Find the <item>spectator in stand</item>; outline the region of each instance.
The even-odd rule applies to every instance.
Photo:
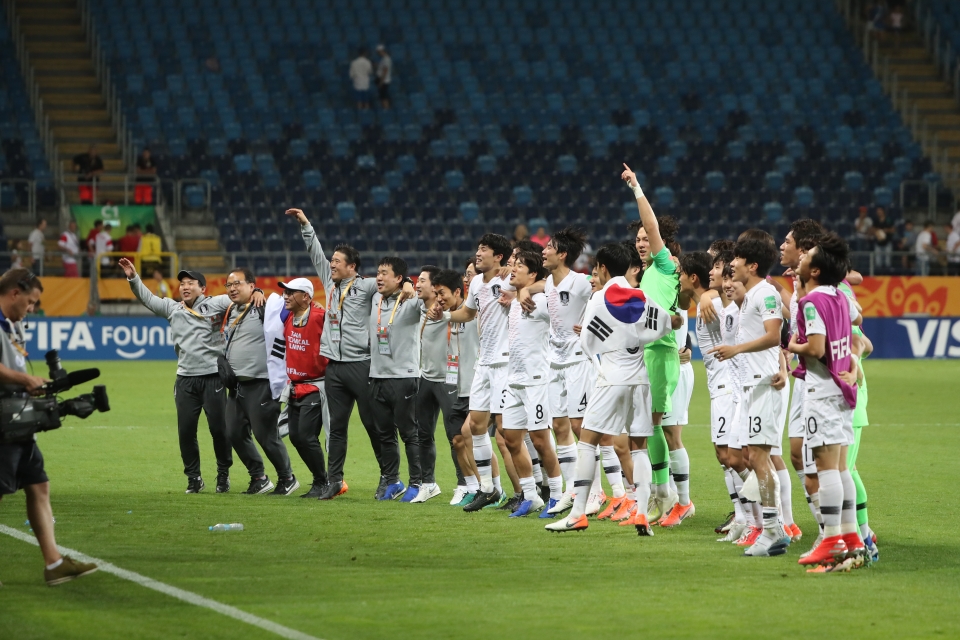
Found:
[[[902,236],[897,246],[898,251],[905,252],[905,254],[902,258],[902,265],[905,271],[909,271],[910,265],[915,247],[917,236],[917,232],[912,221],[907,220],[904,224]]]
[[[68,228],[61,235],[58,241],[58,245],[62,252],[62,261],[64,269],[64,277],[71,278],[75,278],[79,277],[79,273],[77,261],[79,255],[80,247],[76,233],[77,225],[75,221],[71,220],[68,224]]]
[[[933,222],[928,220],[924,224],[923,229],[917,236],[915,247],[916,255],[916,273],[920,276],[928,276],[930,271],[930,261],[939,254],[933,230],[934,226]]]
[[[875,244],[874,248],[875,262],[875,266],[880,269],[889,269],[891,266],[892,254],[896,230],[895,224],[887,218],[886,212],[884,208],[878,207],[875,214],[876,220],[873,225],[873,229]]]
[[[134,224],[127,226],[125,235],[120,238],[117,242],[117,251],[134,254],[139,251],[141,236],[139,232],[139,225]],[[122,257],[126,257],[132,259],[134,255],[126,255]]]
[[[372,64],[367,57],[366,49],[361,47],[358,52],[358,56],[351,63],[349,69],[349,76],[353,84],[358,110],[365,110],[370,108],[370,85],[373,72]]]
[[[873,225],[873,220],[869,217],[867,207],[860,207],[857,220],[855,222],[855,227],[857,242],[857,251],[868,251],[872,249],[872,242],[874,238]]]
[[[390,94],[390,87],[392,79],[392,58],[389,54],[384,45],[380,44],[377,48],[377,52],[380,57],[378,63],[376,72],[379,97],[381,103],[381,107],[386,110],[391,109]]]
[[[93,189],[94,181],[104,172],[104,166],[102,160],[98,154],[98,150],[96,145],[91,145],[87,153],[79,154],[73,158],[73,169],[78,173],[78,188],[81,204],[94,204]]]
[[[159,268],[161,260],[162,245],[160,237],[154,231],[153,225],[149,224],[145,226],[145,232],[140,239],[139,251],[143,270],[149,267],[151,269]]]
[[[103,225],[103,221],[99,219],[95,220],[93,228],[89,231],[85,241],[86,248],[89,254],[93,256],[95,252],[95,240],[97,235],[102,231]]]
[[[889,29],[894,35],[894,41],[896,50],[899,50],[901,35],[905,29],[905,15],[903,7],[898,4],[893,6],[888,18],[888,25]]]
[[[111,260],[109,256],[104,256],[103,254],[113,251],[114,245],[111,233],[112,227],[110,224],[105,224],[102,229],[97,235],[95,239],[95,255],[100,261],[101,267],[111,265]]]
[[[134,199],[136,204],[146,205],[153,204],[153,187],[157,173],[157,168],[153,160],[149,149],[145,148],[141,153],[137,160],[136,169],[136,182],[138,183],[135,187]]]
[[[170,289],[163,276],[162,270],[158,268],[153,271],[153,277],[156,283],[155,295],[161,299],[170,297]]]
[[[947,261],[947,274],[953,276],[960,276],[960,227],[956,226],[951,227],[947,227],[946,257]]]
[[[541,225],[537,230],[536,234],[529,239],[541,247],[546,247],[550,240],[550,236],[546,233],[546,229]]]
[[[578,273],[590,274],[592,269],[592,260],[594,255],[594,251],[589,243],[585,243],[583,250],[571,269]]]
[[[33,260],[33,268],[38,275],[43,275],[43,266],[45,251],[45,231],[47,224],[46,219],[41,218],[34,230],[32,230],[28,237],[31,248],[31,253]]]
[[[525,224],[518,224],[515,228],[513,236],[512,243],[515,247],[520,241],[524,240],[529,239],[529,231]]]
[[[960,211],[957,211],[952,219],[952,226],[954,230],[960,231]]]

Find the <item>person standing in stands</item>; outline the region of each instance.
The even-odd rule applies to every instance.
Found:
[[[136,204],[148,205],[153,203],[153,184],[156,178],[157,172],[157,168],[151,156],[150,149],[144,148],[137,160],[136,169],[136,182],[134,200]]]
[[[161,261],[162,244],[160,238],[155,232],[153,224],[147,224],[145,228],[145,233],[141,235],[138,250],[140,254],[142,266],[143,269],[151,268],[149,269],[159,268]]]
[[[132,254],[136,253],[138,251],[140,243],[140,236],[137,225],[128,225],[126,228],[126,233],[117,242],[117,250],[121,252]]]
[[[358,56],[351,62],[349,70],[349,76],[353,84],[358,110],[366,110],[370,108],[370,88],[371,78],[373,74],[373,66],[367,56],[366,49],[361,47],[358,52]]]
[[[39,275],[43,275],[43,265],[45,253],[45,231],[47,224],[46,218],[41,218],[34,229],[28,236],[28,240],[31,246],[31,252],[33,260],[33,268]]]
[[[97,145],[91,145],[86,153],[79,154],[73,158],[72,162],[73,166],[73,170],[77,173],[78,188],[81,204],[89,205],[94,204],[94,190],[93,185],[95,181],[104,171],[104,164],[98,153]]]
[[[382,109],[387,110],[391,108],[390,93],[390,86],[392,79],[392,71],[393,65],[391,57],[383,44],[377,46],[377,52],[381,58],[379,59],[376,72],[379,97]]]
[[[72,220],[68,224],[68,228],[61,235],[58,241],[58,245],[62,251],[62,261],[64,269],[64,277],[73,278],[79,277],[77,261],[80,249],[78,239],[76,234],[77,226],[76,222]]]

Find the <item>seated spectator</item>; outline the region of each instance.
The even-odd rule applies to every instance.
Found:
[[[157,168],[151,156],[150,150],[145,148],[141,153],[137,160],[136,169],[136,182],[138,183],[135,187],[134,200],[136,204],[146,205],[153,204],[153,196],[155,179],[157,174]]]
[[[91,145],[86,153],[79,154],[72,159],[73,169],[78,175],[77,179],[79,184],[78,188],[81,204],[94,204],[94,181],[104,172],[104,164],[98,153],[97,145]]]
[[[902,266],[905,271],[909,271],[912,263],[913,254],[916,244],[917,232],[912,221],[908,220],[903,224],[903,231],[901,237],[897,246],[897,250],[906,254],[902,256]]]
[[[874,239],[873,224],[873,220],[869,217],[867,207],[859,207],[858,217],[855,222],[855,227],[857,243],[856,251],[868,251],[872,249],[872,244]]]
[[[915,247],[916,257],[916,274],[920,276],[928,276],[930,273],[930,264],[932,260],[938,257],[940,252],[937,246],[934,231],[934,226],[933,222],[928,220],[924,223],[923,230],[917,235]]]
[[[521,241],[529,238],[529,231],[525,224],[518,224],[515,228],[513,236],[512,241],[514,245]]]
[[[873,224],[874,244],[875,268],[882,270],[889,270],[891,267],[892,253],[895,241],[896,228],[894,222],[888,219],[884,208],[878,207],[875,214],[876,220]]]
[[[530,237],[531,240],[542,247],[545,247],[550,240],[550,236],[546,232],[545,228],[541,225],[537,230],[536,234]]]

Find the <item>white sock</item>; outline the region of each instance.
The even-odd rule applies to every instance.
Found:
[[[632,501],[636,501],[636,495],[635,486],[631,483],[625,484],[626,495],[627,499]]]
[[[599,449],[599,445],[594,449],[595,467],[594,477],[589,492],[592,495],[597,495],[602,492],[601,475],[601,461]],[[582,451],[578,453],[582,454]]]
[[[485,493],[489,493],[493,491],[494,485],[491,478],[492,474],[491,462],[493,453],[491,440],[489,434],[485,433],[483,435],[473,435],[473,450],[475,461],[477,465],[481,490]]]
[[[690,463],[688,455],[685,448],[669,451],[669,456],[671,471],[671,477],[675,483],[680,505],[685,506],[690,503],[689,492],[689,475]]]
[[[671,486],[669,482],[659,485],[654,485],[657,498],[663,501],[669,499],[671,491]]]
[[[820,512],[823,518],[824,532],[825,537],[841,535],[841,512],[844,496],[842,479],[838,470],[823,470],[818,472],[820,484],[819,494]]]
[[[470,475],[464,477],[465,483],[466,488],[469,493],[475,493],[479,488],[479,483],[476,476]]]
[[[575,499],[571,510],[570,519],[575,520],[584,515],[592,481],[597,467],[596,447],[580,442],[578,446],[577,478],[574,483]]]
[[[493,487],[497,492],[502,493],[503,491],[501,484],[501,476],[497,476],[492,478]]]
[[[871,537],[873,532],[872,531],[867,523],[863,523],[865,524],[859,526],[860,534],[862,538],[866,539]]]
[[[743,524],[748,524],[748,513],[750,510],[747,504],[747,500],[740,495],[743,485],[743,481],[738,473],[730,467],[729,474],[733,482],[734,490],[736,492],[737,508],[735,508],[736,516],[736,522]]]
[[[63,562],[63,557],[62,557],[56,561],[55,562],[45,566],[47,570],[52,570],[56,568],[62,564]]]
[[[670,493],[679,495],[679,493],[675,479],[673,470],[671,466],[668,470],[668,476],[669,480],[668,482],[670,489]]]
[[[568,493],[572,492],[575,479],[576,479],[577,451],[577,444],[557,446],[557,455],[565,485],[565,489]]]
[[[534,500],[537,496],[536,483],[534,478],[532,476],[519,479],[523,494],[524,500]]]
[[[779,521],[779,513],[775,506],[773,507],[766,506],[762,508],[763,528],[764,534],[768,537],[779,537],[779,532],[780,528]]]
[[[786,525],[790,525],[794,524],[794,519],[792,511],[792,481],[790,472],[786,469],[776,471],[780,484],[780,497],[781,509],[783,516],[783,520]]]
[[[529,433],[527,433],[524,438],[524,442],[530,456],[533,470],[533,476],[537,484],[543,484],[543,477],[540,462],[539,455],[530,437]]]
[[[730,468],[723,466],[724,474],[724,478],[729,497],[733,505],[735,514],[734,519],[735,522],[742,522],[742,512],[738,493],[735,487],[733,477],[735,476]]]
[[[553,500],[561,500],[563,493],[563,476],[558,476],[553,478],[548,478],[548,483],[550,490],[550,498]]]
[[[822,515],[820,511],[820,494],[818,492],[807,496],[808,507],[822,531],[824,524]]]
[[[841,533],[844,534],[858,532],[856,516],[856,487],[849,470],[845,470],[839,473],[843,489],[843,499],[841,507]]]
[[[652,477],[652,468],[647,451],[642,449],[631,451],[631,455],[633,462],[634,472],[635,498],[639,509],[646,511],[650,495],[650,484]]]
[[[625,491],[622,480],[621,467],[613,446],[601,446],[600,450],[603,463],[603,469],[615,500],[625,496]]]

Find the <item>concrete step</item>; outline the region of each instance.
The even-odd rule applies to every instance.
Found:
[[[70,93],[64,93],[49,91],[41,89],[40,96],[44,103],[45,107],[64,106],[70,108],[75,108],[95,106],[101,106],[105,108],[105,104],[102,95],[98,92]]]
[[[110,118],[106,111],[92,112],[90,110],[68,111],[59,110],[50,113],[52,124],[59,124],[82,123],[110,123]]]
[[[84,37],[83,27],[79,23],[73,24],[21,24],[21,30],[25,35],[29,36],[33,35],[42,36],[46,39],[51,40],[58,37],[65,37],[69,38]]]
[[[180,267],[183,269],[197,270],[207,273],[224,273],[228,268],[227,263],[225,258],[221,256],[183,256]]]
[[[946,112],[957,111],[960,106],[952,97],[947,98],[919,98],[914,101],[920,111],[944,111]]]
[[[920,97],[952,97],[952,93],[947,85],[941,81],[903,81],[898,83],[899,87],[908,91],[911,96]]]
[[[941,143],[947,143],[960,144],[960,130],[952,128],[945,128],[944,130],[938,131],[936,135]]]
[[[58,146],[62,157],[71,158],[78,154],[86,152],[89,147],[89,143],[66,143]],[[106,143],[102,144],[98,143],[98,151],[101,156],[105,157],[119,157],[119,149],[114,141],[108,144]]]
[[[927,115],[925,119],[930,126],[945,127],[960,127],[960,113],[956,114],[945,114]]]
[[[78,22],[80,18],[79,13],[76,8],[37,6],[35,2],[27,6],[22,6],[17,8],[17,14],[21,19],[22,24],[37,22],[54,22],[58,21],[73,22]]]
[[[74,126],[70,127],[52,127],[53,132],[55,139],[59,142],[65,141],[69,139],[84,140],[94,139],[105,140],[111,139],[115,134],[114,129],[110,126]]]
[[[46,58],[32,59],[31,63],[35,71],[68,71],[72,72],[81,71],[94,71],[92,61],[88,58],[69,57],[67,58]]]
[[[82,88],[99,92],[99,84],[94,74],[86,75],[72,74],[74,75],[38,76],[37,80],[40,85],[41,91],[59,88]]]
[[[184,238],[179,235],[180,230],[178,227],[178,235],[176,243],[177,251],[204,252],[220,252],[220,247],[219,241],[212,239],[196,239]]]
[[[85,41],[39,41],[29,42],[28,40],[27,47],[31,57],[48,53],[80,55],[90,57],[90,51],[88,46]]]

